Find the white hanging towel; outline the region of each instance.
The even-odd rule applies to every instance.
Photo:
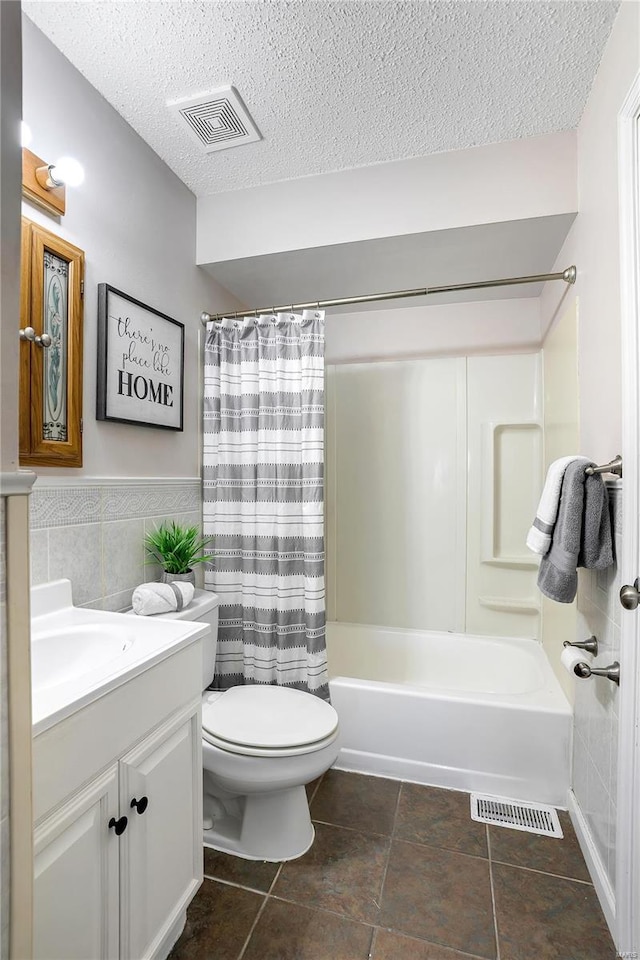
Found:
[[[527,535],[526,544],[529,549],[535,553],[543,556],[549,551],[557,516],[563,479],[567,466],[574,461],[582,460],[586,463],[590,463],[589,458],[572,455],[555,460],[549,467],[544,486],[534,521]]]

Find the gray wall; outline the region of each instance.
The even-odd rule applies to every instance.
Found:
[[[24,16],[24,116],[33,133],[31,149],[48,163],[65,154],[74,156],[84,165],[86,180],[81,187],[67,190],[67,212],[63,218],[52,217],[24,202],[23,214],[86,251],[84,318],[84,465],[82,469],[37,469],[39,478],[31,502],[31,559],[33,584],[64,576],[72,580],[75,603],[115,609],[128,607],[133,586],[158,574],[144,565],[143,539],[146,527],[167,518],[200,523],[200,409],[199,314],[204,308],[213,311],[236,303],[212,278],[195,265],[195,196],[32,23]],[[184,431],[176,432],[95,420],[98,283],[106,282],[185,324]]]
[[[72,473],[93,476],[191,477],[199,475],[200,385],[198,352],[199,316],[204,308],[213,312],[235,302],[209,275],[195,265],[196,200],[194,195],[54,46],[25,16],[23,74],[24,86],[24,117],[32,130],[31,150],[48,163],[63,155],[74,155],[84,166],[86,178],[82,187],[67,190],[67,212],[61,220],[42,213],[34,205],[24,204],[24,214],[86,251],[84,327],[84,467]],[[185,324],[185,388],[184,429],[182,433],[95,420],[97,283],[106,282]]]

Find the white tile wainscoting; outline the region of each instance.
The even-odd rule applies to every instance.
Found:
[[[597,872],[596,885],[606,913],[615,911],[618,721],[618,686],[604,679],[576,680],[575,689],[573,761],[573,792],[580,812],[593,860],[590,866]],[[620,659],[620,632],[621,608],[618,597],[621,582],[618,563],[603,571],[580,570],[578,594],[578,639],[585,639],[594,633],[599,643],[598,665],[603,666]],[[622,480],[607,482],[614,525],[616,557],[620,557],[622,532]]]
[[[130,608],[132,590],[141,582],[159,579],[159,567],[145,564],[144,535],[165,520],[201,526],[201,478],[88,478],[82,481],[42,477],[36,482],[31,496],[30,513],[31,526],[30,539],[32,585],[64,577],[71,579],[75,604],[107,610],[117,611]]]

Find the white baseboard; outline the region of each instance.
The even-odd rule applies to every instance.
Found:
[[[616,910],[615,895],[605,868],[594,841],[591,832],[573,791],[570,789],[568,796],[568,807],[570,816],[597,895],[612,936],[615,943],[616,933]]]

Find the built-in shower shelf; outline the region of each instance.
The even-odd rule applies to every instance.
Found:
[[[488,559],[484,559],[480,562],[492,566],[507,568],[528,569],[537,569],[539,562],[534,558],[526,556],[516,556],[512,557],[493,557]]]
[[[534,599],[525,599],[494,597],[488,597],[479,597],[479,604],[484,608],[493,610],[519,613],[532,615],[540,613],[540,604]]]

